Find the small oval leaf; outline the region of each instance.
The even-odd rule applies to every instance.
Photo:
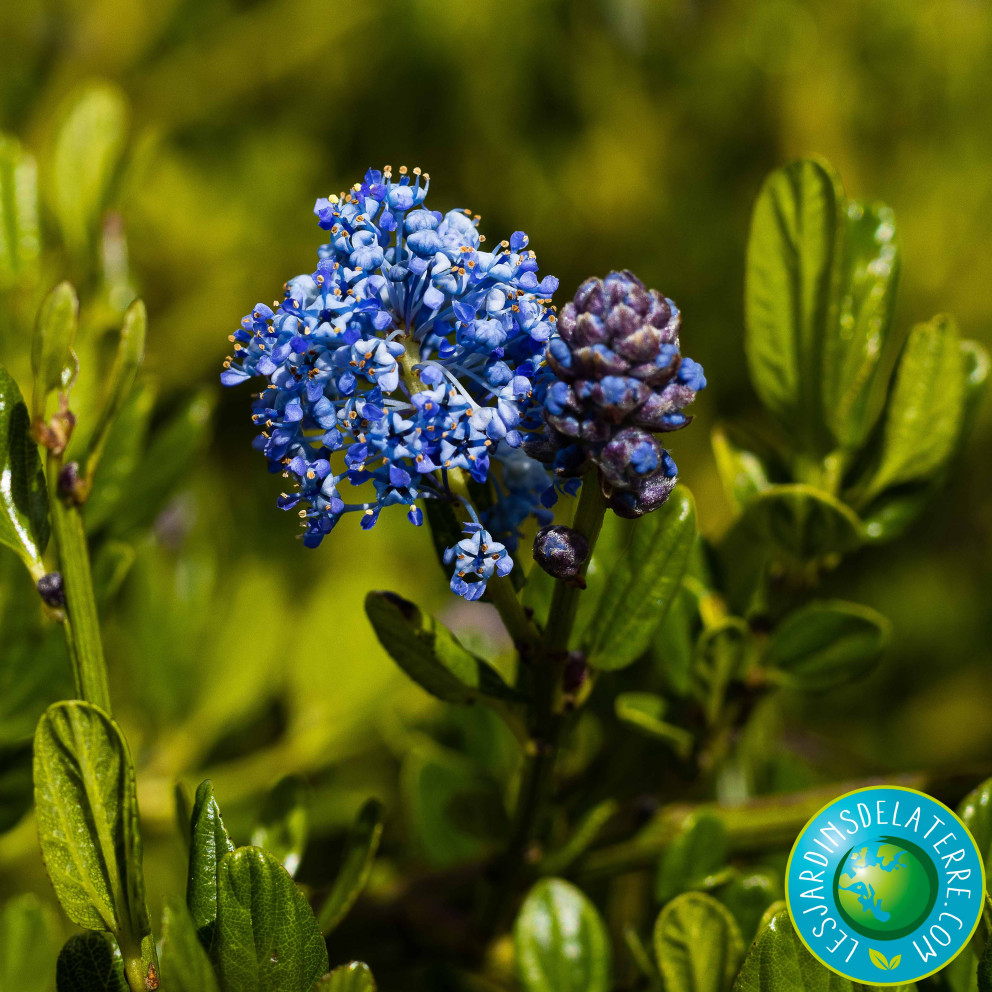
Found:
[[[526,992],[606,992],[610,982],[610,946],[604,925],[595,907],[578,888],[561,879],[549,878],[540,881],[529,891],[514,925],[514,939],[518,977]]]
[[[18,141],[5,135],[0,135],[0,290],[8,290],[31,282],[37,277],[41,245],[38,202],[37,168],[34,158],[24,150]]]
[[[328,961],[326,946],[309,905],[289,875],[277,859],[258,848],[246,847],[224,855],[218,873],[218,917],[213,955],[217,965],[221,988],[226,992],[310,992],[315,982],[327,971]]]
[[[130,992],[121,955],[118,949],[109,939],[98,933],[75,934],[68,940],[60,952],[56,966],[56,980],[57,992]]]
[[[57,703],[49,708],[39,721],[34,740],[35,807],[39,839],[47,871],[64,910],[74,923],[88,929],[109,931],[125,945],[138,946],[150,930],[145,900],[134,771],[127,745],[118,727],[100,708],[76,700]]]
[[[728,910],[713,898],[703,893],[688,892],[676,897],[660,913],[654,929],[654,949],[667,992],[722,992],[729,987],[743,959],[745,946],[735,920]]]
[[[696,534],[695,506],[691,494],[685,486],[678,486],[664,506],[633,524],[633,541],[611,570],[596,612],[586,631],[586,650],[591,665],[602,670],[617,670],[632,664],[647,648],[679,591]]]
[[[711,812],[703,810],[692,815],[685,820],[678,834],[666,848],[659,861],[655,884],[655,897],[658,902],[666,902],[680,893],[697,886],[708,876],[725,866],[728,850],[726,829],[721,819]]]
[[[79,301],[76,292],[71,283],[63,282],[55,287],[44,300],[39,309],[31,343],[31,362],[34,379],[34,389],[32,397],[32,413],[35,418],[44,418],[46,398],[53,392],[64,390],[67,376],[74,370],[73,351],[78,324]]]
[[[210,780],[204,780],[196,791],[190,824],[190,844],[186,898],[187,906],[201,942],[209,953],[213,945],[217,916],[218,869],[221,859],[234,848],[223,822]]]
[[[376,985],[370,968],[362,962],[355,961],[337,967],[318,981],[313,992],[376,992]]]
[[[810,691],[821,691],[856,680],[864,675],[874,666],[886,647],[890,634],[890,624],[882,615],[871,609],[854,604],[837,601],[813,602],[789,614],[774,631],[767,645],[762,661],[771,678]]]

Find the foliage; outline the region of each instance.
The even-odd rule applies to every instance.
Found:
[[[6,122],[25,137],[0,139],[0,630],[0,859],[3,895],[30,888],[0,907],[0,989],[357,990],[381,988],[763,990],[847,988],[801,948],[779,906],[783,856],[829,780],[908,767],[875,749],[889,727],[908,735],[932,686],[946,715],[972,688],[950,645],[982,651],[978,623],[939,622],[932,597],[943,595],[960,622],[977,593],[937,589],[950,572],[938,535],[963,533],[956,522],[981,471],[965,458],[989,357],[945,314],[918,323],[946,283],[967,334],[983,312],[927,241],[913,168],[879,169],[900,210],[850,197],[824,160],[800,159],[756,183],[773,154],[768,121],[734,122],[732,91],[763,87],[740,61],[646,126],[653,88],[671,87],[689,58],[716,60],[743,15],[722,4],[692,57],[658,35],[684,33],[687,15],[607,2],[566,29],[590,75],[527,39],[552,26],[548,12],[506,9],[506,23],[542,28],[518,34],[502,103],[467,81],[459,112],[487,122],[479,150],[502,164],[486,190],[457,175],[452,194],[487,198],[500,222],[532,210],[535,238],[570,292],[587,273],[632,261],[652,285],[680,225],[687,257],[672,260],[670,291],[690,300],[682,332],[711,372],[698,427],[678,437],[682,480],[663,507],[631,521],[606,512],[591,473],[560,495],[555,518],[588,538],[590,559],[561,581],[530,564],[528,523],[510,577],[492,576],[486,602],[452,606],[433,558],[460,538],[447,502],[427,509],[421,535],[383,519],[374,552],[340,526],[309,558],[276,537],[266,489],[226,438],[243,434],[236,404],[210,382],[217,323],[233,326],[239,297],[279,278],[298,241],[287,217],[312,185],[346,170],[349,142],[377,156],[383,141],[358,130],[319,153],[332,129],[286,109],[277,143],[235,120],[238,103],[267,115],[264,84],[290,92],[315,64],[324,30],[304,1],[251,5],[229,19],[212,3],[197,15],[168,4],[155,24],[136,12],[115,83],[94,81],[27,103],[38,69],[27,45],[3,76]],[[619,191],[610,161],[615,145],[572,149],[554,127],[506,113],[527,89],[549,93],[551,121],[596,120],[607,66],[623,83],[632,162],[701,119],[750,143],[746,164],[716,175],[710,135]],[[432,18],[415,4],[395,13],[368,60],[381,69],[404,43],[436,52],[415,91],[451,80],[450,45],[493,23],[484,10],[472,26],[433,12],[442,41],[423,37]],[[798,73],[778,30],[800,51],[809,15],[789,4],[759,4],[746,36],[765,73]],[[942,979],[953,992],[984,983],[989,957],[982,935]],[[292,24],[310,24],[275,63],[246,72],[243,57]],[[981,774],[945,779],[923,770],[911,782],[954,802]],[[960,807],[988,857],[987,782]],[[666,237],[619,228],[633,202]],[[212,79],[195,46],[204,31],[228,79]],[[555,202],[543,157],[560,163],[568,210]],[[418,147],[415,121],[401,121],[388,147]],[[477,477],[464,498],[491,512],[494,493]],[[743,357],[760,409],[747,409],[735,363]],[[340,14],[361,35],[374,23],[374,6]],[[656,184],[688,190],[686,202],[661,206]],[[869,15],[911,33],[895,4]],[[501,153],[518,127],[532,158]],[[704,204],[713,189],[735,198],[729,212]],[[743,202],[758,193],[745,252]],[[576,177],[603,182],[594,208]],[[353,55],[340,50],[335,71],[354,77]],[[744,293],[726,291],[746,256]],[[829,30],[858,19],[842,4]],[[714,475],[699,440],[711,428]],[[743,296],[744,352],[733,330]],[[670,60],[644,56],[642,33]],[[263,192],[234,201],[250,178]],[[895,704],[869,726],[881,697]]]

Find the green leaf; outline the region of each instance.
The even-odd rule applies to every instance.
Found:
[[[752,645],[752,638],[747,624],[738,617],[729,616],[705,629],[697,641],[692,665],[692,685],[693,693],[703,705],[708,723],[712,727],[718,722],[729,685],[743,675]]]
[[[30,436],[30,417],[17,384],[4,368],[0,365],[0,542],[18,552],[36,580],[45,572],[41,557],[47,544],[50,527],[46,484],[37,446]]]
[[[824,358],[824,413],[835,438],[842,447],[853,450],[859,448],[866,439],[879,413],[881,396],[876,386],[877,373],[892,323],[900,263],[893,212],[883,204],[867,206],[852,201],[847,204],[844,221],[845,233],[840,272],[838,317],[835,328],[827,335]]]
[[[925,479],[945,466],[955,448],[964,417],[965,373],[957,328],[952,318],[939,315],[928,323],[915,326],[907,340],[897,367],[892,391],[886,409],[880,462],[863,499],[865,504],[888,488]]]
[[[685,758],[691,753],[694,740],[692,734],[685,729],[666,722],[662,718],[667,710],[667,701],[662,697],[651,692],[629,691],[618,694],[614,702],[616,716],[624,723],[634,728],[646,736],[669,743],[680,757]]]
[[[667,992],[723,992],[728,989],[743,959],[745,946],[736,922],[728,910],[713,898],[705,894],[688,892],[676,897],[662,910],[655,924],[653,939],[655,952]]]
[[[134,300],[125,313],[114,364],[110,372],[106,398],[90,440],[84,462],[87,475],[91,478],[104,450],[110,432],[131,392],[144,355],[147,320],[146,308],[142,300]]]
[[[68,940],[60,952],[56,966],[56,984],[58,992],[130,992],[120,951],[105,937],[98,933],[76,934]]]
[[[821,437],[821,401],[824,341],[834,319],[833,297],[835,260],[841,228],[843,196],[839,180],[825,164],[804,159],[774,171],[765,182],[754,209],[747,251],[745,287],[746,353],[752,382],[765,407],[808,449],[817,447]]]
[[[291,876],[295,875],[301,861],[309,831],[310,788],[300,776],[292,775],[282,778],[266,797],[259,819],[252,832],[251,842],[253,846],[260,847],[272,854],[281,862]]]
[[[116,595],[135,561],[136,553],[133,546],[122,541],[109,539],[98,544],[92,564],[92,576],[94,593],[99,607],[105,605]]]
[[[54,701],[73,696],[74,690],[63,632],[55,626],[50,626],[42,636],[35,630],[18,637],[14,634],[4,646],[3,661],[0,665],[0,745],[12,745],[31,737],[42,713]]]
[[[34,158],[23,149],[18,141],[5,135],[0,135],[0,290],[7,290],[31,281],[37,276],[41,246],[38,201],[37,167]]]
[[[986,780],[969,793],[962,801],[958,808],[958,814],[971,834],[983,858],[988,874],[992,869],[992,778]]]
[[[427,691],[445,702],[463,704],[473,703],[482,695],[510,699],[519,698],[492,666],[466,649],[456,637],[438,620],[422,613],[417,606],[394,593],[372,591],[366,597],[365,608],[380,643],[405,673]]]
[[[695,508],[691,494],[685,486],[678,486],[664,506],[637,521],[633,529],[633,543],[612,569],[596,613],[586,632],[586,651],[591,665],[602,670],[616,670],[628,666],[644,653],[678,593],[696,534]]]
[[[96,229],[108,199],[127,139],[128,110],[125,98],[119,89],[109,84],[101,82],[88,85],[75,96],[66,111],[56,136],[52,159],[51,190],[54,211],[67,245],[78,253],[86,252],[95,236]]]
[[[735,509],[742,509],[758,494],[771,486],[767,468],[757,454],[739,446],[723,427],[716,427],[711,434],[711,443],[719,475],[725,491]]]
[[[620,807],[618,802],[612,798],[601,801],[586,811],[579,819],[566,842],[559,848],[547,854],[540,862],[540,874],[555,875],[563,872],[581,856],[594,842],[607,823],[616,815]]]
[[[204,780],[197,789],[190,824],[190,847],[187,882],[186,903],[201,942],[209,953],[214,944],[217,915],[218,869],[222,858],[234,848],[223,822],[210,780]]]
[[[848,507],[825,492],[804,484],[774,485],[757,496],[744,511],[734,528],[738,536],[760,547],[768,546],[775,557],[800,565],[815,562],[831,556],[846,554],[856,549],[862,541],[862,528],[860,520]]]
[[[54,952],[53,925],[50,915],[33,894],[24,894],[7,901],[0,910],[0,992],[48,992],[52,985]]]
[[[760,922],[764,914],[772,904],[784,896],[781,877],[778,873],[767,869],[759,869],[736,877],[719,892],[719,899],[733,915],[746,942],[750,942],[757,933]]]
[[[405,809],[416,846],[427,862],[438,867],[446,867],[482,858],[505,840],[508,828],[506,812],[501,791],[482,771],[476,763],[449,749],[425,744],[413,747],[405,756],[401,772],[401,786]]]
[[[136,947],[150,931],[144,893],[141,844],[133,765],[124,739],[117,725],[101,709],[81,701],[64,701],[51,706],[40,719],[34,740],[35,808],[39,839],[46,868],[65,912],[73,922],[86,929],[111,931],[122,946]]]
[[[666,902],[678,894],[698,885],[708,876],[725,865],[727,854],[726,830],[721,820],[712,813],[701,811],[687,818],[675,839],[668,845],[659,861],[655,884],[655,897],[658,902]]]
[[[162,918],[161,970],[163,987],[170,992],[220,992],[209,958],[200,942],[186,905],[180,900],[170,898],[165,905]]]
[[[318,981],[314,988],[314,992],[376,992],[376,985],[371,971],[367,965],[362,962],[354,961],[337,967]]]
[[[326,934],[333,930],[346,916],[365,887],[370,876],[381,839],[384,822],[384,811],[381,803],[371,798],[361,808],[352,827],[346,847],[344,858],[330,893],[320,910],[318,919],[321,931]]]
[[[43,301],[38,313],[31,344],[31,361],[34,384],[32,399],[32,413],[35,418],[44,418],[46,398],[54,391],[65,391],[75,374],[75,362],[73,351],[78,324],[79,301],[74,286],[64,281],[56,286]]]
[[[871,669],[884,651],[890,637],[890,624],[880,613],[859,605],[837,601],[812,602],[785,617],[772,634],[765,651],[762,661],[770,677],[792,686],[810,691],[820,691],[860,679]]]
[[[556,877],[538,881],[527,895],[514,924],[514,938],[517,972],[525,992],[606,992],[610,985],[611,958],[609,940],[603,923],[595,907],[578,888]]]
[[[316,980],[327,971],[328,959],[324,941],[309,905],[289,875],[276,858],[258,848],[244,847],[224,855],[218,871],[218,913],[214,955],[223,992],[310,992]]]
[[[830,970],[814,958],[801,942],[794,929],[787,911],[782,907],[771,916],[750,948],[742,968],[733,987],[733,992],[851,992],[852,986],[848,980]]]

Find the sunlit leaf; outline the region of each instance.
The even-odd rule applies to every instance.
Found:
[[[134,770],[126,743],[117,725],[97,707],[77,700],[57,703],[48,709],[39,722],[34,741],[35,808],[40,845],[48,874],[65,912],[74,923],[88,929],[110,931],[121,941],[137,946],[150,930],[145,900]]]
[[[168,899],[162,917],[162,941],[160,958],[163,987],[171,992],[218,992],[218,984],[210,961],[200,941],[186,906],[180,899]]]
[[[201,943],[209,952],[213,946],[217,916],[217,902],[218,868],[222,857],[235,849],[222,820],[220,809],[214,796],[211,781],[205,780],[197,789],[193,805],[190,830],[190,846],[186,898],[187,906]]]
[[[370,968],[362,962],[354,961],[335,968],[317,982],[314,988],[314,992],[376,992],[377,987]]]
[[[44,572],[41,557],[49,537],[48,499],[45,481],[37,446],[29,434],[30,418],[17,384],[5,369],[0,365],[0,543],[8,546],[19,554],[36,579]]]
[[[745,945],[733,916],[724,906],[706,894],[689,892],[675,897],[661,912],[655,924],[653,939],[655,952],[667,992],[724,992],[729,986],[744,956]]]
[[[737,509],[743,508],[758,494],[770,486],[768,471],[758,455],[737,445],[729,433],[724,428],[715,428],[711,434],[711,442],[716,463],[722,484],[727,495]]]
[[[683,758],[688,757],[693,745],[693,736],[689,731],[662,720],[667,708],[665,698],[653,693],[634,691],[619,693],[614,701],[615,713],[619,720],[649,737],[667,742]]]
[[[327,971],[328,959],[324,941],[308,903],[278,860],[258,848],[244,847],[224,855],[218,871],[218,909],[216,938],[212,955],[217,965],[221,988],[226,992],[309,992],[316,981]]]
[[[614,670],[626,667],[643,654],[661,623],[679,590],[696,533],[695,509],[691,493],[683,486],[678,486],[666,504],[658,510],[641,518],[633,525],[633,542],[611,571],[596,613],[586,632],[586,648],[590,664],[599,669]]]
[[[775,171],[767,179],[755,205],[747,251],[745,290],[746,352],[752,383],[765,406],[807,449],[817,447],[822,435],[821,410],[824,341],[834,317],[833,302],[834,270],[842,219],[843,193],[838,179],[824,163],[801,159]]]
[[[32,412],[34,417],[44,417],[46,399],[52,392],[64,390],[68,382],[74,374],[73,348],[77,331],[79,303],[75,290],[69,282],[61,282],[46,296],[39,309],[31,343],[31,361],[34,386],[32,397]]]
[[[611,959],[610,947],[604,924],[594,906],[578,888],[558,878],[548,878],[538,882],[527,895],[514,925],[514,939],[518,977],[525,992],[606,992],[610,983]]]
[[[702,811],[687,818],[679,833],[667,847],[659,861],[655,884],[655,897],[658,902],[666,902],[678,894],[696,886],[707,876],[721,868],[726,863],[727,851],[726,830],[721,820],[712,813]]]
[[[518,697],[492,666],[466,649],[456,637],[438,620],[421,612],[416,605],[391,592],[370,592],[365,599],[365,608],[380,643],[405,673],[427,691],[445,702],[463,704],[472,703],[482,695],[513,699]]]
[[[37,169],[34,158],[23,149],[18,141],[5,135],[0,135],[0,289],[5,290],[29,282],[37,276],[41,244],[39,224]]]

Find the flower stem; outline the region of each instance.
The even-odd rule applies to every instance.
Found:
[[[58,481],[62,468],[62,459],[50,453],[47,463],[53,533],[65,590],[66,604],[64,630],[73,671],[77,696],[101,708],[109,714],[111,710],[109,686],[102,644],[85,531],[80,507],[71,503],[59,491]]]

